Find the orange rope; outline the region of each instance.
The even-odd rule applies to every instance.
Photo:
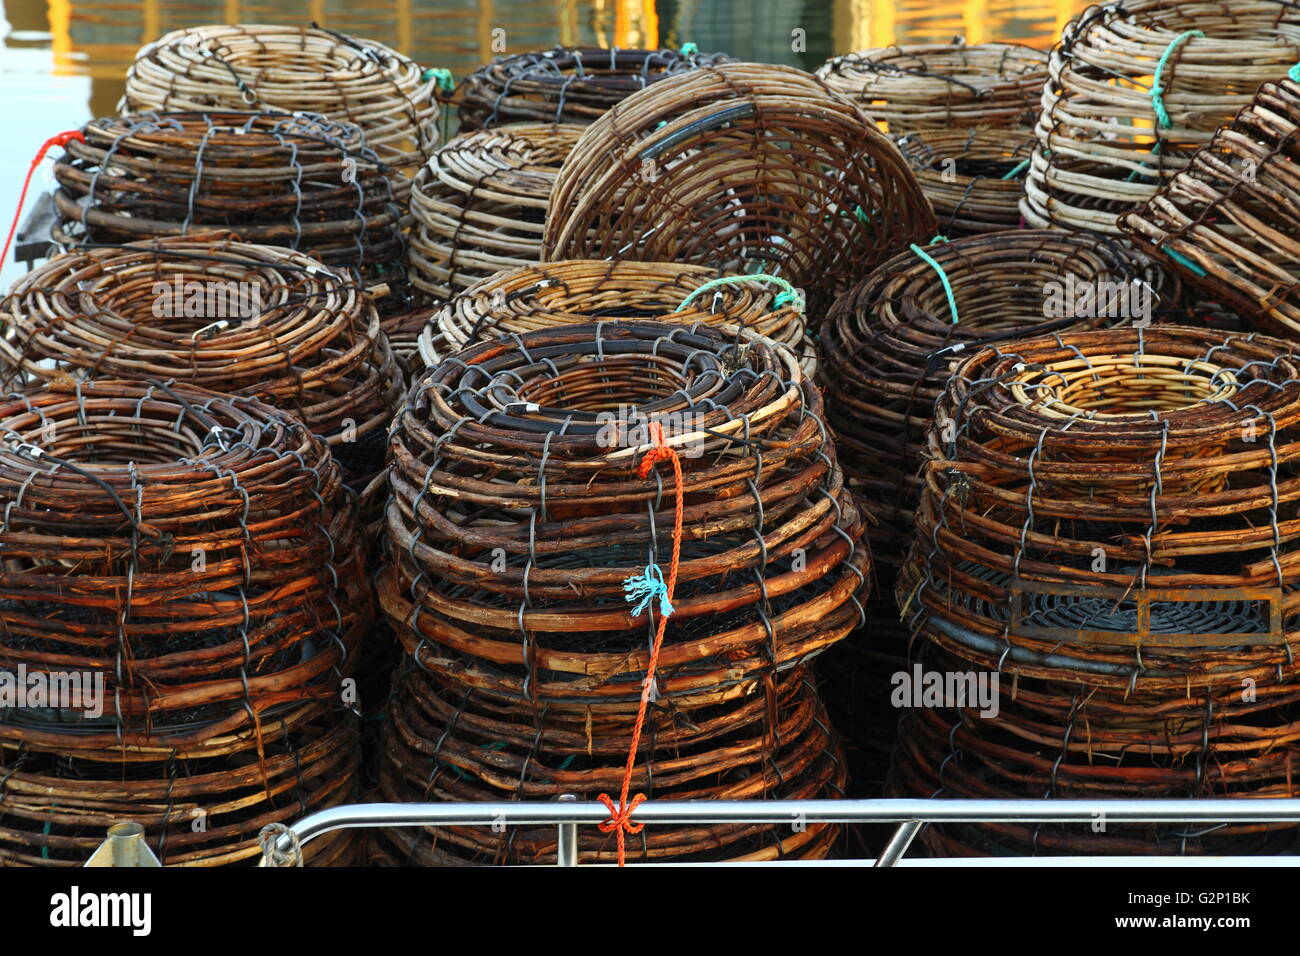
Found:
[[[50,138],[41,146],[31,164],[21,191],[17,209],[2,253],[0,253],[0,268],[7,261],[10,248],[18,227],[22,210],[31,181],[36,169],[51,148],[55,146],[62,147],[74,139],[84,142],[84,136],[80,130],[70,130],[55,135]]]
[[[598,825],[601,832],[616,832],[618,861],[620,868],[625,865],[625,834],[639,834],[645,826],[631,821],[632,813],[647,797],[639,792],[629,800],[629,791],[660,651],[664,637],[668,616],[660,612],[655,638],[651,651],[623,778],[620,798],[617,807],[607,794],[601,794],[598,799],[610,810],[610,818]],[[642,460],[638,472],[641,478],[646,478],[657,462],[666,460],[672,462],[675,485],[675,516],[670,567],[666,587],[667,602],[671,604],[677,582],[683,525],[683,480],[680,459],[674,450],[665,443],[662,426],[656,422],[650,424],[655,444]]]

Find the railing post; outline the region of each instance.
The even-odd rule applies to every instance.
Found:
[[[160,867],[161,864],[145,841],[143,826],[136,822],[129,821],[113,824],[108,830],[106,839],[83,866],[87,867]]]
[[[893,867],[906,852],[913,839],[923,825],[920,820],[912,820],[901,823],[886,846],[881,852],[874,865],[878,867]]]
[[[558,827],[557,854],[557,865],[563,867],[578,867],[578,852],[577,825],[573,823],[559,823]],[[558,800],[562,802],[577,802],[577,795],[565,793],[559,796]]]

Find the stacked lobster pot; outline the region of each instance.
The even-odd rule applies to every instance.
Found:
[[[1021,44],[997,43],[967,44],[960,38],[948,44],[916,44],[864,50],[833,58],[819,68],[816,75],[837,93],[857,103],[872,120],[887,128],[915,173],[921,189],[934,208],[941,234],[954,238],[1017,227],[1020,222],[1019,204],[1029,156],[1036,142],[1033,131],[1043,84],[1047,78],[1047,55]]]
[[[140,48],[126,75],[125,94],[117,108],[122,117],[156,111],[254,110],[287,114],[306,112],[360,127],[366,145],[375,152],[390,177],[400,201],[405,202],[411,177],[437,146],[435,74],[381,43],[320,29],[261,24],[203,25],[175,30]]]
[[[934,212],[900,153],[859,108],[801,70],[765,64],[727,63],[668,77],[627,98],[588,126],[559,170],[547,214],[542,261],[584,258],[691,263],[726,272],[772,274],[801,289],[814,314],[829,304],[834,295],[899,250],[935,234]]]
[[[393,315],[409,309],[405,278],[405,215],[384,165],[366,144],[360,128],[316,115],[209,110],[201,112],[153,113],[95,120],[85,125],[54,168],[59,187],[54,196],[59,218],[52,237],[66,248],[81,244],[112,244],[204,232],[219,228],[251,243],[283,246],[309,253],[336,270],[354,269],[362,282],[386,294],[377,301]]]
[[[1180,307],[1178,281],[1118,243],[1096,237],[1042,230],[1016,230],[928,245],[896,256],[836,301],[821,328],[819,372],[847,481],[872,517],[871,544],[881,585],[866,641],[845,643],[826,658],[827,696],[837,723],[851,743],[861,748],[854,778],[879,785],[884,778],[899,713],[890,704],[889,680],[905,666],[907,635],[892,600],[893,579],[913,536],[912,516],[922,485],[921,454],[933,407],[955,365],[983,345],[1012,350],[1022,338],[1125,323],[1159,321]]]
[[[188,385],[99,379],[91,382],[59,381],[7,397],[0,405],[0,551],[5,556],[0,593],[0,863],[6,865],[83,866],[112,824],[125,818],[141,824],[150,847],[165,865],[216,865],[257,859],[262,826],[289,823],[307,813],[357,799],[357,722],[347,702],[358,645],[374,613],[347,491],[325,444],[294,419],[253,399],[228,397]],[[341,832],[310,844],[305,859],[317,865],[352,861],[354,844]]]
[[[541,255],[545,213],[558,170],[581,135],[582,127],[570,124],[520,124],[501,129],[484,130],[459,136],[438,150],[414,180],[411,209],[416,222],[409,253],[412,282],[417,289],[440,304],[469,286],[502,270],[537,262]]]
[[[925,834],[931,849],[942,854],[1249,854],[1294,850],[1294,823],[1234,822],[1197,832],[1178,825],[1107,825],[1102,800],[1129,797],[1295,797],[1295,742],[1300,710],[1295,525],[1300,418],[1300,368],[1285,342],[1173,326],[1077,332],[985,349],[958,367],[936,406],[913,548],[898,581],[897,596],[917,642],[912,668],[896,690],[904,710],[890,791],[909,796],[1098,800],[1095,825],[944,825]]]
[[[419,336],[419,351],[428,368],[438,365],[443,358],[475,342],[508,334],[616,319],[649,319],[687,325],[698,323],[740,326],[793,350],[806,374],[812,375],[816,366],[815,349],[803,315],[804,303],[787,284],[757,276],[718,276],[704,267],[674,263],[592,260],[567,260],[503,271],[478,283],[433,314]]]
[[[944,130],[918,130],[901,135],[897,141],[900,150],[913,169],[920,187],[933,206],[940,233],[951,239],[1017,228],[1021,223],[1019,204],[1023,191],[1023,181],[1036,140],[1028,130],[980,129],[953,128]]]
[[[828,60],[815,73],[831,90],[859,104],[873,121],[884,123],[893,136],[913,132],[967,129],[1032,129],[1043,86],[1047,78],[1047,56],[1039,50],[1019,44],[991,42],[967,45],[962,38],[947,44],[898,45],[855,52]]]
[[[0,379],[8,389],[67,379],[87,380],[101,376],[183,382],[231,394],[257,397],[294,414],[325,440],[343,467],[348,484],[359,494],[363,520],[377,522],[385,493],[383,475],[387,425],[401,398],[401,381],[372,301],[354,282],[306,254],[281,247],[247,244],[221,234],[207,234],[139,242],[111,248],[81,249],[58,255],[20,279],[0,303]]]
[[[523,123],[590,124],[611,107],[635,93],[663,79],[731,60],[723,54],[703,54],[685,47],[682,51],[633,49],[567,48],[558,46],[552,49],[499,57],[466,77],[448,99],[455,101],[461,131],[469,131]]]
[[[1053,52],[1036,133],[1039,141],[1030,165],[1021,209],[1029,225],[1121,234],[1120,216],[1137,210],[1176,175],[1187,169],[1193,158],[1238,111],[1250,104],[1261,84],[1278,82],[1300,58],[1300,7],[1271,0],[1243,0],[1219,7],[1192,0],[1124,0],[1090,7],[1069,23]]]
[[[1120,219],[1120,225],[1136,245],[1161,260],[1212,299],[1227,305],[1254,325],[1293,340],[1300,332],[1300,63],[1280,82],[1262,84],[1253,101],[1177,174],[1139,210]]]
[[[378,576],[380,600],[406,651],[385,726],[378,798],[385,800],[547,800],[570,792],[583,800],[618,794],[626,772],[631,789],[657,799],[833,797],[842,793],[845,769],[808,670],[808,661],[860,625],[870,569],[861,514],[843,487],[818,392],[788,349],[738,327],[625,320],[537,330],[472,344],[431,369],[413,389],[392,430],[388,564]],[[750,860],[824,857],[836,836],[835,827],[722,824],[648,828],[628,838],[627,860]],[[424,864],[482,862],[537,863],[555,860],[554,828],[384,830],[375,852],[394,861]],[[583,863],[618,859],[616,834],[586,827],[578,833]],[[648,701],[639,746],[627,764],[643,693]],[[648,681],[657,628],[666,628]],[[661,460],[674,451],[681,476]]]

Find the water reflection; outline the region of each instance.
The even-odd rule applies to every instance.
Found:
[[[186,0],[180,2],[101,0],[5,0],[5,12],[15,30],[49,30],[52,74],[88,74],[94,82],[89,110],[97,115],[112,111],[121,92],[121,77],[137,46],[171,29],[213,22],[256,22],[300,25],[314,21],[325,27],[378,39],[426,65],[445,66],[459,76],[501,51],[516,52],[561,43],[606,46],[675,46],[691,40],[704,50],[722,50],[739,58],[786,63],[811,70],[831,55],[889,43],[943,42],[960,33],[971,42],[1009,38],[1045,47],[1083,0],[763,0],[493,0],[373,0],[359,9],[355,0],[311,0],[299,3],[237,0]]]

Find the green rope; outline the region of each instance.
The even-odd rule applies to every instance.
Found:
[[[1011,170],[1005,175],[1001,177],[1003,181],[1010,180],[1014,178],[1027,168],[1030,164],[1030,159],[1025,159]]]
[[[426,68],[422,75],[422,81],[427,82],[431,79],[436,79],[438,87],[444,92],[451,92],[455,87],[453,74],[451,70],[443,68]]]
[[[909,246],[913,252],[936,271],[944,288],[951,314],[953,324],[958,324],[959,316],[954,294],[949,280],[943,267],[917,244],[913,243]],[[945,236],[936,236],[929,244],[944,243],[948,241]]]
[[[1295,82],[1300,83],[1300,63],[1296,63],[1288,72],[1288,77]]]
[[[49,836],[52,829],[52,820],[47,820],[42,829],[43,836]],[[41,847],[41,855],[42,859],[49,859],[49,848],[48,843]],[[52,802],[51,807],[56,809],[59,805]]]
[[[692,56],[698,54],[699,49],[696,43],[692,42],[686,42],[681,46],[680,51],[681,55],[686,56]]]
[[[1161,245],[1160,249],[1164,254],[1199,276],[1206,276],[1207,272],[1204,268],[1187,258],[1177,251]]]
[[[1199,30],[1192,30],[1181,33],[1170,42],[1161,57],[1155,70],[1153,86],[1150,91],[1150,95],[1155,113],[1160,126],[1166,129],[1172,127],[1172,122],[1165,107],[1163,99],[1164,90],[1162,84],[1162,75],[1174,51],[1183,43],[1193,37],[1205,37],[1204,33]]]
[[[726,276],[713,279],[706,282],[687,295],[674,311],[679,313],[694,299],[702,293],[714,288],[754,281],[770,281],[784,290],[775,297],[773,304],[776,309],[793,302],[795,308],[801,313],[805,311],[805,304],[797,289],[784,279],[759,272],[749,275]]]

